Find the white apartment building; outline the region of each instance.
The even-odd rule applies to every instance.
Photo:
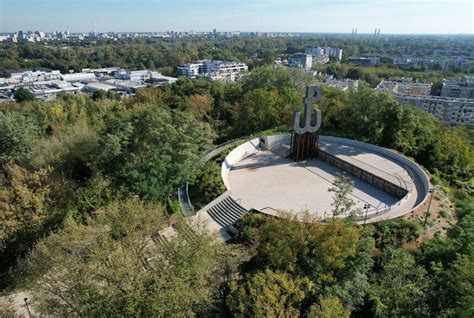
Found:
[[[411,104],[432,114],[437,118],[448,123],[452,126],[455,126],[459,124],[463,124],[467,125],[474,124],[474,100],[470,99],[430,96],[425,96],[401,94],[398,94],[393,96],[403,104]]]
[[[445,60],[425,59],[417,58],[413,59],[409,58],[395,58],[394,61],[394,65],[401,67],[416,66],[426,67],[430,69],[433,69],[437,64],[441,69],[445,70],[447,69],[449,65],[449,61]]]
[[[329,47],[306,47],[305,52],[306,54],[310,54],[314,56],[322,56],[333,57],[337,59],[337,60],[341,60],[342,58],[342,49]]]
[[[313,62],[313,57],[311,54],[301,53],[297,53],[295,54],[289,58],[288,62],[288,66],[291,67],[302,68],[307,69],[311,69]]]
[[[189,77],[195,77],[201,73],[202,73],[203,62],[199,62],[197,63],[189,63],[183,64],[177,68],[177,73],[182,76]]]
[[[442,89],[441,96],[445,97],[449,97],[466,98],[474,99],[474,77],[465,77],[461,79],[444,79]]]
[[[383,81],[376,87],[376,91],[387,92],[393,95],[396,100],[403,104],[409,104],[433,114],[437,118],[448,123],[452,126],[463,124],[467,125],[474,124],[474,99],[448,97],[430,96],[431,84],[421,83],[400,82],[390,81]]]
[[[425,96],[430,95],[431,91],[432,83],[422,83],[412,82],[411,78],[400,81],[394,81],[382,80],[376,88],[377,91],[386,92],[393,94],[401,94],[416,95]]]
[[[357,65],[366,66],[374,66],[380,63],[380,59],[379,57],[367,56],[352,56],[347,59],[347,62],[352,63]]]
[[[181,65],[177,69],[178,74],[183,76],[190,77],[199,77],[206,78],[212,80],[233,81],[241,77],[244,73],[248,71],[248,66],[244,63],[237,62],[221,61],[203,60],[196,63],[189,63]]]

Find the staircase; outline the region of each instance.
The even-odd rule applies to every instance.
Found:
[[[227,227],[227,226],[235,224],[239,219],[243,215],[248,212],[246,209],[241,206],[234,200],[229,196],[227,196],[222,200],[207,209],[207,212],[211,217],[216,222],[223,227]]]

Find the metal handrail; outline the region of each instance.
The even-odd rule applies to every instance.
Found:
[[[188,191],[189,184],[186,182],[185,184],[178,188],[178,200],[180,204],[181,211],[185,216],[194,215],[195,213],[195,209],[191,202]],[[201,157],[204,162],[207,162],[219,154],[233,144],[240,141],[247,141],[251,139],[248,135],[244,137],[236,138],[225,142],[218,145],[201,153]],[[189,209],[186,208],[189,207]]]
[[[273,208],[269,206],[266,207],[258,209],[260,211],[267,209],[273,210],[274,211],[278,213],[280,213],[280,211]]]

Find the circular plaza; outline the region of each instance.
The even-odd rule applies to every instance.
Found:
[[[232,150],[226,157],[222,165],[221,175],[229,196],[246,210],[254,210],[276,216],[282,211],[293,213],[308,212],[323,220],[333,217],[332,213],[333,193],[328,190],[334,187],[334,182],[338,173],[345,173],[353,182],[354,187],[349,196],[354,202],[353,210],[359,213],[350,215],[360,222],[372,222],[399,217],[414,210],[426,201],[430,186],[428,176],[415,162],[391,150],[358,141],[321,135],[318,141],[318,155],[303,161],[295,161],[290,158],[291,135],[282,135],[257,138],[248,141]],[[347,213],[336,217],[348,217]]]

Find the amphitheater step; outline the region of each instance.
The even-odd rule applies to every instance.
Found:
[[[239,220],[241,216],[248,212],[248,211],[230,197],[228,196],[207,210],[208,213],[214,221],[216,221],[220,225],[224,227],[235,224]]]

